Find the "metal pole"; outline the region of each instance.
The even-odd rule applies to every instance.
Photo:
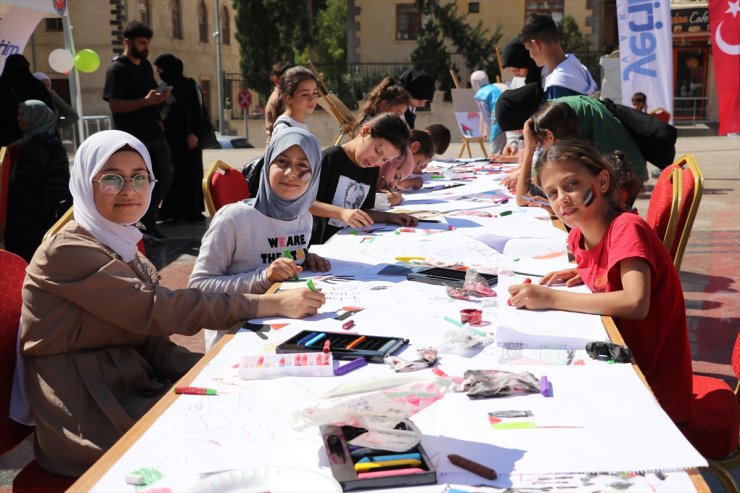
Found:
[[[81,93],[78,71],[73,67],[69,74],[70,94],[71,103],[73,108],[80,117],[76,125],[79,135],[79,139],[75,142],[82,142],[86,136],[83,125],[83,115]],[[70,22],[68,12],[64,12],[66,14],[62,16],[64,40],[65,44],[65,49],[74,55],[76,52],[73,39],[72,32],[73,27]]]
[[[222,61],[222,52],[220,27],[220,15],[219,0],[214,0],[215,20],[215,30],[213,34],[216,44],[217,79],[218,97],[218,109],[219,133],[223,136],[225,131],[224,118],[224,87]]]

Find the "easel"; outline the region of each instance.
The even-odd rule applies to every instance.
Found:
[[[485,157],[489,156],[485,148],[484,141],[484,137],[472,137],[465,136],[461,137],[462,145],[459,153],[457,157],[459,158],[462,157],[463,153],[467,150],[469,158],[472,158],[472,150],[470,144],[473,143],[478,143],[482,150],[484,158]],[[461,89],[460,82],[456,74],[453,69],[449,69],[449,72],[456,89]]]
[[[324,83],[323,79],[311,61],[308,61],[313,71],[317,76],[320,84],[319,90],[320,96],[318,103],[323,109],[331,114],[338,121],[340,128],[339,132],[332,143],[332,145],[338,145],[342,139],[346,134],[350,139],[355,137],[355,129],[358,125],[358,122],[354,115],[340,99],[335,94],[330,94],[328,89]]]
[[[459,153],[457,157],[461,158],[465,150],[467,150],[469,157],[472,158],[472,153],[470,145],[472,143],[478,143],[482,150],[484,158],[489,156],[484,145],[484,137],[462,137],[462,146]]]

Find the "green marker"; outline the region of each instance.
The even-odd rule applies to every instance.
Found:
[[[446,316],[445,315],[444,320],[449,322],[461,328],[463,327],[463,324],[460,322],[450,317]]]
[[[283,251],[283,257],[288,259],[293,260],[293,257],[289,249],[289,248],[286,247]],[[298,281],[299,279],[298,275],[297,274],[293,276],[293,280]]]
[[[512,214],[512,211],[510,210],[506,210],[508,211],[503,211],[498,215],[502,217],[504,216],[507,216]]]
[[[313,279],[307,279],[306,282],[308,289],[309,289],[314,292],[318,291],[317,290],[312,280]]]

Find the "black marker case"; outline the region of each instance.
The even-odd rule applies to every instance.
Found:
[[[363,356],[368,362],[383,363],[384,358],[393,354],[409,343],[410,340],[396,337],[366,336],[364,341],[350,349],[345,346],[362,336],[359,334],[303,330],[286,341],[277,346],[276,353],[288,353],[322,351],[326,340],[330,340],[331,353],[335,359],[354,359]],[[317,334],[323,333],[327,336],[313,345],[299,345],[298,342],[313,332]]]

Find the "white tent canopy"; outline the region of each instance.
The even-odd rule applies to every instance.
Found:
[[[4,67],[7,56],[18,53],[22,54],[28,41],[41,19],[52,17],[57,18],[61,17],[63,22],[64,48],[74,54],[75,50],[67,8],[68,0],[0,0],[0,74]],[[81,101],[78,75],[76,70],[72,70],[69,75],[70,91],[72,98],[72,104],[77,113],[82,115]]]

